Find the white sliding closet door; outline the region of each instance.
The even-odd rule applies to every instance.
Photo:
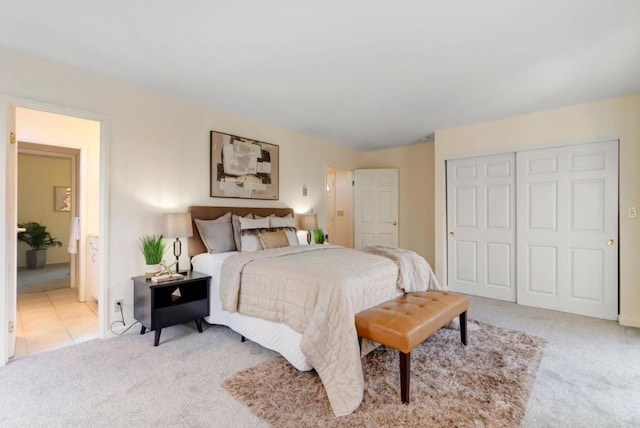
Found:
[[[518,302],[527,305],[613,320],[617,318],[618,307],[618,142],[587,144],[539,150],[517,152],[517,254]]]
[[[448,284],[451,290],[474,295],[510,301],[516,301],[515,265],[515,155],[511,153],[498,155],[452,160],[447,161],[447,211],[448,245]]]

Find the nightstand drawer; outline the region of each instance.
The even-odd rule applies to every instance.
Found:
[[[154,329],[192,321],[198,318],[202,318],[209,315],[209,305],[207,300],[199,300],[181,304],[174,306],[170,306],[156,309],[154,318],[151,327],[150,325],[151,330],[156,330]]]

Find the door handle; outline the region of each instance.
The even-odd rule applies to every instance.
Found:
[[[455,234],[452,230],[450,233],[449,231],[449,236],[452,237],[456,236],[455,235]]]
[[[397,225],[397,221],[393,221],[392,224],[392,225],[396,226]]]
[[[607,243],[609,246],[614,245],[615,241],[616,240],[610,239],[607,242]]]

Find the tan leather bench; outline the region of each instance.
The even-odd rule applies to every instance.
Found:
[[[435,332],[450,322],[455,316],[459,316],[461,340],[462,344],[467,345],[466,337],[468,300],[466,296],[445,291],[430,291],[409,293],[358,313],[354,318],[359,339],[365,338],[398,350],[400,359],[401,399],[403,403],[409,403],[410,379],[410,351],[423,342]]]

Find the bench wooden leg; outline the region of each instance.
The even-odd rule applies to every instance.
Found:
[[[401,397],[402,403],[409,404],[410,388],[410,352],[405,354],[399,350],[400,368]]]
[[[467,313],[468,312],[464,311],[459,316],[460,331],[462,344],[466,346],[467,344]]]

